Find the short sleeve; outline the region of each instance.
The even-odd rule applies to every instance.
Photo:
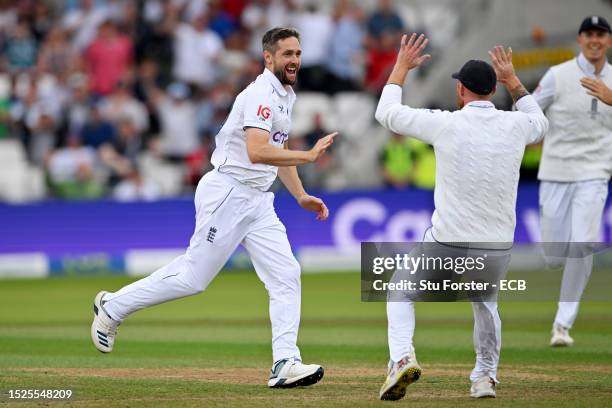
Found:
[[[272,128],[273,116],[271,92],[268,93],[253,84],[245,91],[244,118],[243,128],[250,127],[256,127],[270,132]]]

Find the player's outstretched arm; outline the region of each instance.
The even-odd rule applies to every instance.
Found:
[[[515,72],[512,61],[512,48],[505,49],[499,45],[488,51],[491,58],[492,63],[495,70],[498,82],[502,83],[507,89],[515,103],[524,96],[529,95],[529,93],[523,85]]]
[[[529,119],[529,129],[526,142],[530,144],[539,142],[544,136],[548,129],[548,121],[544,115],[542,110],[534,98],[529,93],[523,85],[515,72],[512,61],[512,49],[503,47],[498,45],[488,52],[495,70],[498,82],[502,83],[506,88],[510,94],[518,110],[528,115]]]
[[[401,40],[400,49],[393,69],[387,82],[387,84],[395,84],[401,87],[403,87],[406,77],[409,71],[419,66],[432,57],[428,54],[422,54],[429,40],[422,34],[417,37],[417,33],[413,33],[410,37],[403,35]]]
[[[269,144],[269,132],[258,128],[246,128],[247,153],[252,163],[259,163],[277,166],[281,167],[286,166],[295,166],[314,162],[330,147],[333,142],[337,132],[332,133],[318,140],[314,147],[307,151],[298,151],[279,148]]]
[[[395,65],[385,87],[383,89],[375,114],[376,120],[384,127],[392,132],[410,136],[433,145],[441,130],[447,125],[450,113],[442,111],[436,111],[428,109],[415,109],[402,104],[402,98],[403,86],[407,73],[412,69],[419,66],[430,58],[430,54],[423,54],[428,42],[427,38],[423,35],[412,34],[410,37],[403,35]]]

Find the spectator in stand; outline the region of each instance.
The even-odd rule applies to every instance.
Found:
[[[31,20],[32,31],[38,43],[41,43],[47,37],[48,33],[53,27],[54,23],[51,13],[50,6],[47,1],[36,1],[32,3]]]
[[[98,179],[95,173],[96,159],[96,151],[91,147],[81,145],[80,138],[76,135],[70,135],[67,139],[67,143],[66,147],[58,149],[50,156],[47,167],[50,186],[55,195],[61,198],[70,199],[92,199],[101,197],[104,191],[103,185]]]
[[[376,43],[384,33],[391,33],[398,36],[405,31],[404,24],[399,14],[395,9],[393,4],[393,0],[378,0],[378,7],[370,16],[367,24],[370,46],[376,47]]]
[[[25,122],[28,132],[28,138],[26,144],[29,157],[32,163],[39,166],[45,163],[49,155],[53,150],[57,142],[57,130],[59,126],[60,113],[57,105],[51,102],[41,100],[36,98],[36,89],[32,87],[26,105],[28,108],[25,118]]]
[[[221,2],[223,10],[232,18],[235,23],[239,22],[243,12],[246,7],[248,0],[225,0]]]
[[[300,43],[302,52],[300,70],[298,85],[300,90],[327,92],[329,91],[326,65],[328,61],[331,42],[333,31],[333,22],[331,18],[327,13],[321,12],[316,4],[312,3],[306,6],[305,10],[299,13],[295,17],[295,26],[300,35]]]
[[[393,132],[390,140],[384,145],[381,157],[381,161],[385,183],[388,188],[400,190],[405,188],[411,184],[414,166],[415,157],[408,140],[401,135]]]
[[[387,78],[392,70],[396,60],[398,51],[396,45],[396,34],[385,30],[381,35],[378,41],[379,46],[370,48],[367,57],[367,68],[365,82],[366,89],[378,96],[386,83]]]
[[[405,30],[404,23],[395,8],[392,0],[379,0],[377,9],[371,14],[368,20],[367,27],[368,31],[367,42],[368,53],[367,58],[367,69],[365,83],[366,88],[377,96],[381,91],[385,84],[387,78],[391,71],[396,59],[397,53],[396,45],[399,41],[400,36]]]
[[[146,201],[152,201],[160,199],[162,195],[160,187],[152,181],[144,179],[138,168],[134,168],[127,177],[117,184],[117,185],[113,190],[113,197],[119,201],[137,201],[141,200]]]
[[[408,138],[409,144],[414,156],[414,164],[412,180],[412,184],[416,187],[421,189],[433,191],[435,186],[435,174],[436,168],[435,153],[432,146],[414,138]]]
[[[142,147],[142,139],[134,124],[130,118],[125,118],[119,122],[117,130],[117,136],[112,143],[107,143],[100,146],[98,150],[100,158],[109,171],[109,185],[115,185],[125,178],[128,177],[137,165],[137,159]]]
[[[197,17],[189,24],[185,23],[181,23],[176,27],[174,41],[174,76],[179,80],[205,89],[213,84],[219,76],[215,65],[224,49],[224,45],[222,40],[217,33],[211,30],[208,26],[208,17],[204,14]]]
[[[128,160],[133,165],[135,165],[139,154],[143,148],[142,135],[133,121],[129,118],[123,118],[118,124],[118,128],[117,136],[112,147],[117,153]]]
[[[38,55],[37,69],[39,73],[49,73],[61,80],[66,79],[71,72],[80,66],[80,57],[68,40],[64,31],[61,27],[53,27],[49,32],[41,47],[40,51]]]
[[[316,162],[297,167],[301,169],[306,177],[308,184],[312,187],[321,188],[325,186],[325,179],[334,168],[335,167],[334,152],[333,146],[329,147],[326,154],[321,156]],[[314,146],[321,137],[323,137],[330,133],[324,129],[321,113],[315,113],[313,117],[313,125],[312,130],[303,137],[303,142],[305,146],[304,150],[309,150]],[[297,141],[295,147],[299,145],[300,141]]]
[[[143,135],[143,144],[147,144],[148,140],[160,133],[160,125],[156,107],[153,100],[150,96],[152,92],[149,92],[150,89],[162,89],[167,86],[158,66],[153,60],[145,59],[138,68],[133,89],[136,97],[139,101],[143,102],[148,114],[148,121],[149,125],[147,130]]]
[[[10,33],[6,42],[4,53],[6,61],[5,64],[9,72],[13,74],[19,74],[24,72],[28,72],[36,65],[37,51],[37,43],[32,33],[30,25],[26,19],[20,18],[12,33]]]
[[[137,57],[137,61],[143,64],[154,64],[156,68],[156,74],[158,74],[164,86],[168,84],[172,81],[172,70],[174,62],[174,31],[178,23],[179,17],[179,10],[171,1],[167,0],[157,4],[159,12],[150,11],[145,17],[140,38],[136,48]],[[145,13],[155,3],[147,1],[145,5]]]
[[[63,27],[68,31],[72,38],[73,45],[77,50],[82,51],[86,49],[95,38],[99,26],[108,19],[108,11],[106,7],[102,5],[97,5],[94,0],[80,0],[77,8],[69,10],[64,16],[63,23]]]
[[[148,113],[144,104],[137,100],[133,95],[127,79],[120,79],[117,83],[113,92],[100,101],[100,112],[104,119],[108,121],[117,127],[120,121],[128,117],[138,133],[145,132],[148,128],[149,123]]]
[[[236,89],[243,89],[247,87],[251,82],[255,81],[258,75],[262,72],[263,68],[263,64],[261,59],[253,57],[251,57],[248,62],[243,68],[241,75],[238,81],[235,85]]]
[[[364,41],[365,43],[365,34],[362,24],[364,16],[362,10],[352,4],[350,0],[338,0],[334,14],[335,26],[331,41],[331,48],[328,57],[328,64],[329,78],[328,85],[331,89],[332,93],[346,91],[356,91],[361,89],[361,83],[363,75],[363,62],[365,58]]]
[[[90,83],[92,91],[97,95],[105,95],[109,93],[114,89],[117,82],[127,71],[132,61],[132,42],[128,37],[119,33],[114,23],[107,21],[99,26],[98,35],[87,49],[84,59],[90,78]]]
[[[207,13],[208,11],[208,0],[170,0],[181,12],[181,19],[184,21],[192,21],[198,17]]]
[[[10,0],[0,0],[0,45],[2,45],[2,40],[10,34],[14,29],[17,23],[18,19],[18,15],[16,7],[14,7],[14,1]]]
[[[91,104],[89,111],[88,120],[82,129],[79,140],[85,145],[92,147],[95,149],[105,144],[111,144],[115,142],[116,131],[113,125],[108,121],[104,119],[100,112],[100,107],[96,104]]]
[[[225,41],[238,29],[237,24],[235,19],[225,11],[221,0],[209,0],[208,5],[209,26],[211,30],[215,32]]]
[[[196,117],[197,110],[195,104],[188,99],[190,92],[188,85],[183,83],[175,82],[168,86],[166,93],[155,87],[150,86],[146,89],[150,99],[156,108],[157,113],[160,122],[161,130],[156,148],[163,156],[170,160],[183,162],[184,158],[197,149],[200,144],[197,132]]]
[[[69,102],[65,114],[65,127],[70,134],[81,134],[81,132],[88,120],[90,107],[92,100],[87,77],[84,73],[74,73],[68,78],[67,82],[70,94],[69,97]]]
[[[119,0],[114,0],[114,1],[110,8],[111,10],[111,19],[117,26],[121,32],[131,39],[135,43],[139,41],[143,34],[143,28],[141,22],[140,9],[137,1]]]
[[[284,27],[291,26],[294,18],[295,4],[296,0],[252,0],[245,8],[241,16],[242,25],[250,31],[250,41],[248,49],[251,56],[261,58],[261,39],[267,30],[273,27]]]

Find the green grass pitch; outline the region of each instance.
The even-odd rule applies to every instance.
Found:
[[[345,406],[355,407],[394,404],[377,400],[378,390],[384,378],[387,359],[385,307],[383,303],[360,303],[360,276],[355,273],[303,275],[303,313],[299,339],[304,361],[323,364],[327,372],[322,382],[312,387],[286,390],[269,390],[266,385],[271,359],[267,297],[263,286],[252,272],[239,273],[222,273],[203,294],[158,306],[137,313],[121,325],[113,354],[103,355],[95,350],[89,339],[93,297],[100,289],[115,290],[131,280],[125,277],[54,278],[43,280],[0,280],[0,403],[19,407],[66,404],[83,407],[183,406],[187,407],[218,406]],[[573,332],[577,345],[569,349],[551,349],[548,345],[551,322],[556,306],[553,302],[529,303],[506,302],[500,305],[503,327],[503,344],[499,374],[500,381],[497,400],[473,401],[468,396],[469,385],[468,376],[473,363],[471,306],[467,303],[418,304],[415,344],[423,376],[397,405],[425,407],[449,406],[543,407],[610,406],[612,399],[612,303],[584,303]],[[6,396],[9,389],[51,389],[74,389],[73,399],[64,402],[50,401],[8,402]]]

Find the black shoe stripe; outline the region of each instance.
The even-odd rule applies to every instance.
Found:
[[[285,384],[286,379],[281,379],[278,383],[270,388],[291,388],[301,386],[309,386],[314,384],[318,382],[322,379],[324,375],[324,370],[321,366],[316,372],[310,375],[289,384]]]
[[[270,379],[276,378],[277,377],[284,366],[288,361],[288,359],[282,359],[277,362],[272,369]]]

